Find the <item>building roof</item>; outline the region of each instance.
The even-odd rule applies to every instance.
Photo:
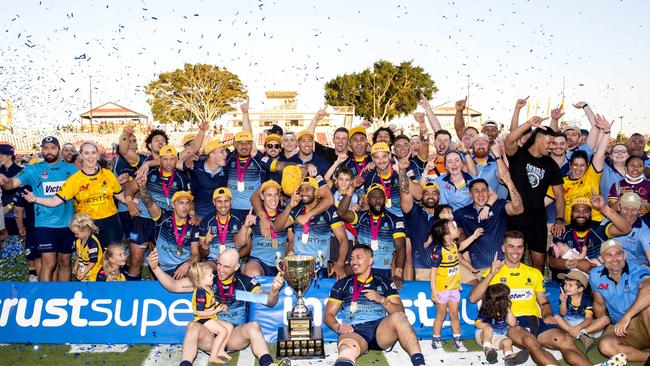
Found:
[[[295,91],[266,91],[265,94],[266,94],[266,98],[292,98],[297,96],[299,94]]]
[[[144,115],[122,106],[117,104],[113,102],[108,102],[98,107],[92,109],[92,118],[134,118],[147,119],[147,116]],[[91,109],[79,115],[83,119],[91,119]]]
[[[456,111],[455,106],[455,102],[450,101],[450,102],[445,103],[435,107],[433,107],[433,111],[435,115],[440,116],[455,116]],[[468,111],[471,117],[481,117],[482,113],[474,109],[469,106],[463,111],[463,115],[466,116],[468,115]]]

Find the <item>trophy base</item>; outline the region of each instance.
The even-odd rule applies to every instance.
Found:
[[[278,328],[277,344],[276,351],[276,359],[286,358],[295,359],[302,359],[325,358],[324,345],[322,327],[318,326],[313,326],[311,333],[311,338],[307,339],[292,339],[290,336],[289,328],[287,327]]]

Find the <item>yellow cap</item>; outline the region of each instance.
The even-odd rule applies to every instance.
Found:
[[[283,142],[282,141],[282,136],[281,136],[277,134],[270,134],[266,136],[264,140],[264,144],[267,144],[268,142],[275,141],[279,143]]]
[[[224,195],[231,199],[232,199],[232,194],[230,190],[228,188],[224,187],[220,187],[220,188],[215,189],[212,196],[213,200],[222,195]]]
[[[571,207],[581,204],[582,204],[586,205],[590,207],[592,206],[588,198],[583,196],[581,197],[579,197],[574,200],[573,201]]]
[[[367,195],[372,191],[378,189],[385,193],[385,189],[384,188],[381,184],[377,183],[374,183],[370,185],[367,190]]]
[[[318,183],[316,179],[312,177],[307,177],[303,179],[300,185],[308,185],[314,188],[314,189],[318,189]]]
[[[196,134],[191,133],[186,135],[185,135],[182,140],[182,145],[186,145],[186,144],[191,142],[192,141],[193,141],[196,136]]]
[[[299,140],[303,137],[308,137],[313,139],[314,138],[314,134],[309,131],[305,130],[304,130],[296,133],[296,139]]]
[[[227,145],[217,140],[211,140],[206,143],[206,144],[204,148],[204,151],[206,155],[213,151],[213,150],[218,149],[224,147],[228,146]]]
[[[193,201],[194,198],[190,191],[178,191],[174,193],[172,197],[172,203],[181,198],[187,198],[191,201]]]
[[[269,179],[261,185],[260,192],[264,192],[266,189],[271,188],[275,188],[279,190],[281,189],[281,188],[280,184],[275,181],[276,180]]]
[[[421,184],[421,185],[423,189],[433,189],[438,191],[440,190],[439,185],[435,182],[425,182]]]
[[[28,165],[31,165],[36,164],[44,160],[41,160],[43,159],[36,157],[34,157],[29,160]]]
[[[249,131],[240,131],[235,135],[234,140],[236,142],[240,142],[253,141],[253,136],[251,132]]]
[[[282,190],[285,194],[290,196],[295,193],[301,183],[303,176],[302,171],[299,166],[295,165],[290,165],[292,166],[287,166],[283,169],[281,183],[282,181]]]
[[[172,146],[166,145],[161,148],[159,154],[160,157],[177,157],[177,153],[176,149]]]
[[[348,134],[350,138],[355,134],[360,133],[366,136],[366,128],[362,126],[352,127],[348,132]]]
[[[381,152],[385,152],[390,154],[390,148],[387,143],[383,142],[380,142],[373,144],[371,148],[371,155],[373,155],[376,153]]]

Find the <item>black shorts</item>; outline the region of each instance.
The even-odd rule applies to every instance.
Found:
[[[118,212],[118,214],[123,235],[124,238],[128,238],[130,234],[131,230],[131,224],[133,219],[127,210],[124,212]]]
[[[38,245],[35,239],[35,232],[34,228],[26,228],[25,247],[25,256],[28,261],[34,260],[40,258],[40,252],[38,249]]]
[[[277,268],[273,266],[273,267],[266,264],[260,259],[256,257],[252,256],[249,256],[248,262],[254,262],[260,265],[264,273],[262,274],[265,276],[276,276],[278,272]]]
[[[548,330],[553,329],[558,327],[553,324],[546,324],[542,319],[535,316],[519,316],[516,317],[518,325],[527,329],[531,333],[536,336]]]
[[[529,215],[526,214],[515,217],[511,217],[508,221],[508,230],[516,230],[522,232],[524,236],[524,240],[528,249],[528,250],[541,253],[546,253],[547,249],[547,240],[548,230],[546,221],[547,221],[546,217],[542,215]]]
[[[149,218],[134,217],[131,223],[131,231],[129,235],[129,242],[138,245],[141,249],[146,249],[149,242],[154,243],[155,241],[155,230],[156,228],[154,220]]]
[[[339,243],[338,239],[334,236],[332,236],[330,242],[330,256],[329,254],[330,261],[334,263],[338,261],[339,257]],[[350,262],[350,258],[353,245],[354,245],[354,241],[348,238],[348,250],[345,261],[346,264]],[[347,231],[346,234],[347,236]]]
[[[194,321],[200,324],[204,324],[208,321],[213,319],[210,318],[201,318],[203,319],[198,319]]]
[[[95,224],[99,230],[97,236],[103,249],[105,249],[111,244],[121,244],[123,239],[123,235],[121,227],[119,218],[117,214],[101,219],[95,220]]]
[[[361,336],[368,344],[368,350],[384,350],[377,344],[376,337],[376,331],[382,319],[378,319],[376,320],[352,325],[354,332]]]
[[[34,240],[39,252],[42,253],[56,253],[71,254],[75,249],[74,243],[75,239],[75,235],[67,227],[61,228],[56,228],[36,227],[34,230]]]

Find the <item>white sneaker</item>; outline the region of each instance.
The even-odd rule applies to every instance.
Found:
[[[627,357],[624,353],[620,353],[616,355],[611,357],[606,361],[599,365],[602,366],[623,366],[627,365]]]
[[[432,341],[432,347],[434,351],[444,351],[444,348],[440,338],[436,337],[434,337]]]
[[[453,342],[454,344],[454,346],[458,352],[466,352],[468,351],[463,342],[460,338],[454,338]]]
[[[29,277],[28,281],[31,282],[38,282],[38,277],[36,275],[30,274]]]

